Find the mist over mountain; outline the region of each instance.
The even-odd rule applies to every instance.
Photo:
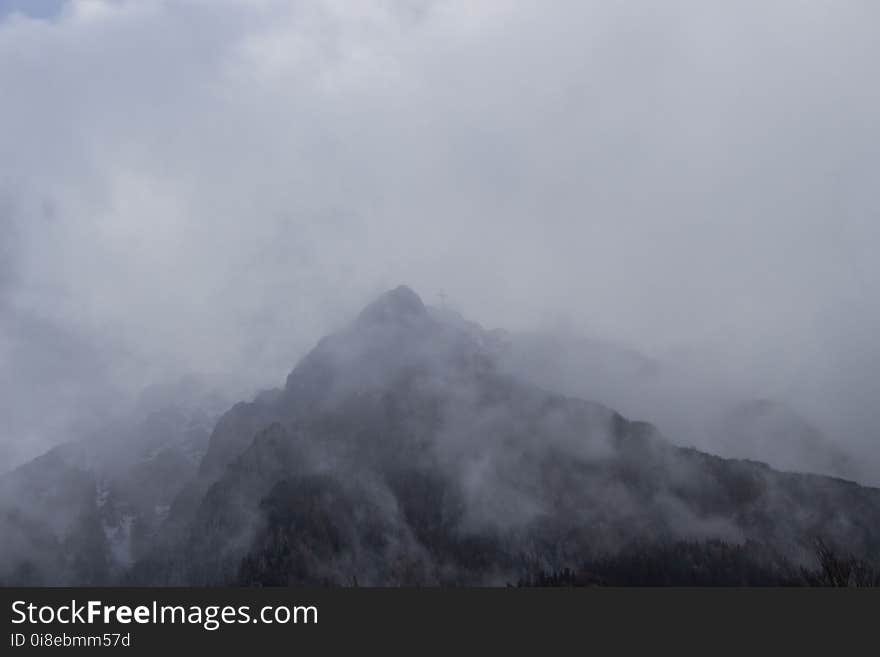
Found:
[[[151,387],[142,395],[136,407],[109,424],[77,440],[64,443],[0,477],[0,572],[0,581],[36,585],[57,585],[65,583],[100,585],[115,582],[152,542],[152,537],[164,521],[178,492],[197,471],[220,407],[227,403],[215,391],[203,390],[191,379],[176,384]]]
[[[837,446],[835,442],[804,418],[784,404],[764,399],[744,402],[728,410],[721,420],[719,431],[722,439],[718,448],[724,454],[764,461],[778,468],[788,470],[803,470],[857,479],[860,469],[852,457]]]
[[[148,385],[194,373],[224,372],[243,400],[268,382],[281,380],[314,343],[378,293],[406,280],[432,305],[440,300],[480,324],[525,333],[610,343],[661,364],[661,386],[634,382],[632,398],[600,389],[602,376],[555,390],[604,402],[628,416],[649,419],[677,441],[715,450],[690,419],[704,412],[702,401],[678,413],[698,392],[722,388],[727,409],[756,398],[782,402],[826,435],[880,483],[878,380],[880,268],[875,257],[880,98],[875,91],[880,48],[877,4],[746,0],[731,4],[684,0],[638,6],[594,0],[517,0],[365,0],[354,5],[338,0],[181,0],[163,4],[130,0],[4,0],[0,15],[0,146],[6,156],[0,170],[0,471],[7,471],[53,446],[97,429]],[[670,387],[679,399],[659,400]]]
[[[880,268],[876,189],[880,188],[879,3],[794,0],[607,2],[600,0],[211,0],[0,0],[0,582],[292,583],[784,583],[869,581],[874,565],[875,487],[880,486]]]
[[[599,401],[628,416],[650,421],[678,445],[689,446],[724,456],[762,461],[778,469],[833,475],[873,484],[878,483],[878,473],[872,462],[859,462],[845,447],[847,440],[826,433],[782,400],[750,399],[748,386],[733,384],[684,362],[653,358],[612,342],[584,338],[562,332],[503,333],[500,364],[505,371],[543,387],[569,395]]]
[[[712,573],[730,558],[737,566],[727,583],[791,583],[801,567],[812,567],[817,539],[869,564],[880,556],[880,490],[825,476],[780,472],[756,461],[726,459],[675,445],[650,424],[630,420],[605,405],[552,392],[510,374],[504,364],[508,347],[505,333],[485,330],[447,309],[427,307],[410,288],[400,287],[381,295],[344,328],[322,339],[294,368],[283,386],[232,406],[213,423],[209,415],[167,406],[148,412],[138,424],[110,428],[104,437],[57,448],[1,479],[4,535],[15,535],[2,554],[3,581],[66,584],[129,582],[138,584],[501,585],[634,553],[665,555],[677,545],[703,545]]]

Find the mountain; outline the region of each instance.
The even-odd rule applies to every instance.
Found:
[[[815,539],[822,538],[863,558],[876,559],[880,545],[880,491],[825,477],[777,472],[760,463],[725,459],[672,445],[650,424],[630,421],[603,405],[552,393],[521,380],[499,365],[505,339],[448,311],[426,307],[414,292],[403,286],[380,297],[343,330],[323,339],[294,369],[283,387],[236,406],[219,419],[197,477],[177,499],[165,528],[164,543],[131,572],[134,582],[277,584],[499,584],[515,580],[531,567],[551,571],[644,543],[717,539],[740,545],[760,545],[754,553],[799,564],[810,560]]]
[[[843,477],[852,477],[857,470],[856,466],[848,456],[834,445],[821,431],[787,405],[767,399],[759,399],[737,404],[725,412],[719,425],[719,449],[730,456],[756,458],[782,470],[805,470],[818,473],[827,473]]]
[[[735,385],[710,374],[707,368],[696,366],[688,356],[678,361],[652,358],[633,350],[606,340],[586,339],[561,330],[556,333],[503,333],[499,361],[504,370],[517,378],[570,396],[598,401],[628,416],[646,419],[657,426],[677,444],[693,446],[704,451],[728,457],[761,461],[781,470],[810,472],[864,481],[876,481],[875,470],[847,453],[800,411],[796,411],[787,403],[773,399],[749,399],[750,390],[742,384]]]
[[[138,549],[113,571],[112,580],[128,584],[349,585],[493,585],[579,581],[621,583],[772,584],[804,582],[800,567],[812,568],[816,542],[869,564],[880,560],[880,490],[829,477],[776,471],[759,462],[727,459],[672,444],[649,423],[629,420],[607,406],[548,391],[515,375],[504,364],[505,334],[486,330],[448,310],[427,307],[411,289],[402,286],[379,297],[343,329],[322,339],[294,368],[283,386],[231,407],[216,421],[197,466],[185,472],[156,475],[173,499],[162,519],[155,518]],[[101,533],[63,514],[87,539]],[[75,478],[59,486],[90,488]]]

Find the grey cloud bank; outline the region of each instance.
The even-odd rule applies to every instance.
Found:
[[[488,327],[601,336],[684,371],[678,409],[703,411],[693,388],[732,389],[731,398],[779,398],[806,416],[874,472],[880,472],[877,444],[880,270],[873,257],[880,234],[876,215],[880,152],[877,5],[869,2],[625,2],[221,2],[68,2],[51,21],[0,11],[0,376],[0,456],[9,466],[96,424],[150,384],[198,371],[243,393],[280,382],[300,355],[384,289],[406,280],[432,304],[440,298]]]

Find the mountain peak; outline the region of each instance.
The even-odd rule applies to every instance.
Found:
[[[411,288],[401,285],[386,292],[366,307],[359,316],[359,321],[383,323],[393,321],[409,320],[424,317],[427,313],[426,307],[419,296]]]

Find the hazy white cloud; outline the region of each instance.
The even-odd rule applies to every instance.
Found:
[[[243,386],[279,382],[300,353],[380,290],[407,281],[431,303],[442,290],[461,311],[489,325],[516,328],[562,323],[661,355],[691,359],[715,374],[806,406],[864,448],[876,435],[880,270],[874,256],[880,232],[875,216],[880,174],[878,5],[872,2],[500,2],[392,0],[365,2],[185,0],[170,2],[70,2],[51,13],[6,13],[0,22],[0,354],[6,354],[0,389],[6,399],[81,407],[80,399],[61,403],[59,371],[100,400],[119,384],[133,390],[152,380],[188,371],[233,373]],[[57,438],[65,425],[19,411],[0,428],[6,445]],[[59,341],[65,355],[36,367]],[[24,386],[19,371],[44,372]]]

